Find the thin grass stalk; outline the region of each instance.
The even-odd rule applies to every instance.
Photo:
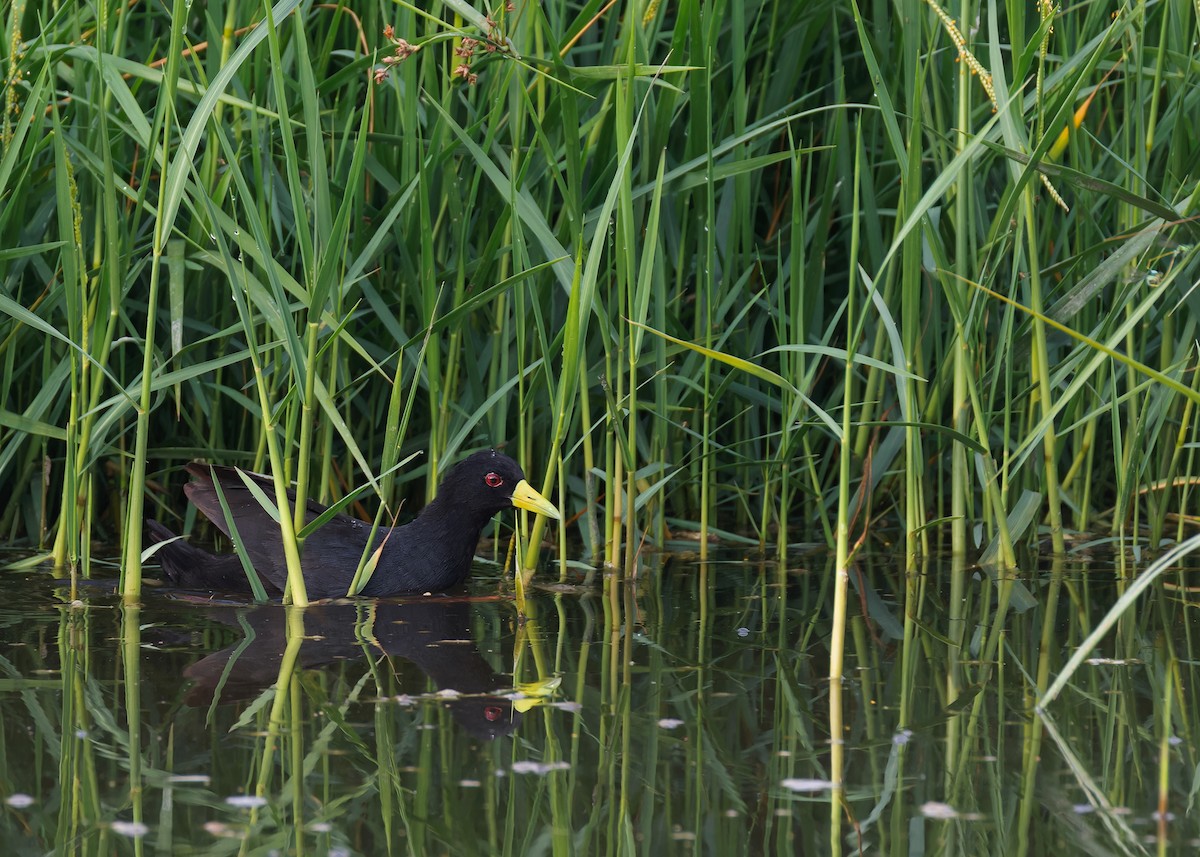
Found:
[[[317,456],[320,463],[320,471],[318,475],[317,500],[324,505],[330,505],[334,498],[334,471],[336,459],[334,445],[334,428],[332,420],[324,420],[320,427],[319,449]],[[339,374],[348,375],[345,358],[341,349],[341,338],[335,335],[329,344],[329,356],[327,362],[327,373],[325,379],[325,388],[332,393],[337,387]],[[343,406],[342,420],[348,425],[352,424],[350,409],[352,404],[347,400]],[[339,295],[338,305],[334,309],[339,317],[343,312]]]
[[[1184,472],[1188,474],[1194,473],[1197,444],[1197,435],[1200,431],[1200,422],[1191,418],[1191,411],[1186,407],[1181,424],[1181,429],[1177,440],[1176,453],[1177,457],[1185,448],[1187,451]],[[1185,536],[1185,523],[1187,516],[1185,511],[1189,506],[1189,500],[1192,493],[1192,478],[1186,477],[1181,480],[1176,515],[1175,541],[1182,541]],[[1200,368],[1193,367],[1193,389],[1200,389]],[[1192,350],[1193,355],[1200,352],[1199,348]],[[1185,441],[1190,436],[1191,442]],[[1186,436],[1183,430],[1186,426]]]
[[[570,692],[571,701],[581,705],[587,692],[586,669],[594,637],[594,600],[584,610],[584,624],[578,639],[578,648],[572,650],[574,658],[569,658],[570,652],[560,651],[561,659],[556,660],[556,671],[565,673],[575,669],[576,681]],[[569,772],[567,792],[569,802],[573,802],[574,795],[579,781],[579,766],[581,747],[581,735],[577,728],[582,725],[580,716],[583,711],[576,709],[570,732]],[[562,595],[555,595],[556,610],[559,621],[558,629],[560,642],[566,640],[566,623],[567,619]]]
[[[1158,724],[1159,732],[1158,781],[1157,785],[1158,803],[1156,811],[1158,854],[1163,857],[1167,854],[1171,838],[1168,826],[1172,817],[1170,806],[1170,795],[1172,748],[1174,733],[1172,721],[1172,712],[1177,665],[1175,660],[1172,656],[1165,665],[1164,687],[1162,688],[1160,702],[1162,709]]]
[[[419,272],[422,304],[425,316],[431,319],[436,316],[442,292],[437,276],[433,238],[435,232],[431,210],[430,189],[435,179],[428,164],[421,163],[417,190],[417,200],[419,239]],[[446,433],[439,398],[443,367],[441,346],[427,350],[426,354],[427,376],[427,405],[430,423],[429,438],[426,451],[429,462],[425,493],[426,503],[434,498],[439,480]]]
[[[525,320],[522,314],[514,314],[512,334],[506,329],[511,311],[508,294],[500,294],[495,303],[495,321],[492,331],[492,357],[488,380],[489,389],[494,389],[511,371],[510,359],[511,341],[515,333],[518,370],[518,413],[527,414],[522,408],[525,400],[526,384],[523,370],[527,360]],[[489,124],[504,125],[504,119],[499,115],[504,104],[510,105],[508,128],[511,142],[508,175],[516,179],[523,174],[526,157],[525,129],[528,122],[538,123],[538,117],[529,117],[530,109],[515,68],[509,68],[507,74],[506,97],[495,102]],[[529,263],[529,252],[525,242],[525,234],[519,219],[511,214],[519,204],[519,192],[524,185],[515,180],[510,183],[506,199],[504,243],[513,248],[512,253],[500,256],[498,274],[503,279],[519,266],[523,271]],[[521,460],[531,461],[533,453],[528,419],[518,419],[517,446]],[[508,420],[507,402],[502,402],[491,420],[494,435],[503,436]],[[521,289],[513,301],[513,306],[526,297],[526,289]],[[463,238],[464,246],[468,246],[466,220],[464,216]]]
[[[304,857],[306,852],[304,833],[306,825],[304,811],[306,795],[305,783],[304,736],[303,698],[299,680],[296,676],[289,684],[288,693],[288,709],[291,715],[288,719],[288,731],[290,742],[290,763],[291,817],[287,819],[293,832],[294,838],[292,842],[294,853],[299,857]]]
[[[952,551],[950,565],[950,594],[948,617],[946,680],[945,686],[947,703],[952,705],[958,699],[965,679],[962,660],[968,626],[966,613],[965,582],[967,571],[965,556]],[[947,749],[945,761],[946,791],[952,805],[962,785],[957,776],[960,759],[959,752],[963,738],[963,712],[956,708],[948,720],[946,730]]]
[[[93,353],[94,370],[82,427],[85,449],[91,449],[91,438],[101,412],[106,376],[110,376],[110,360],[112,345],[119,320],[122,295],[121,271],[125,241],[121,241],[121,224],[117,211],[116,189],[113,182],[105,182],[100,191],[99,215],[96,219],[96,232],[93,260],[95,291],[91,313],[92,322],[99,330]],[[112,102],[112,93],[107,91],[98,115],[97,131],[103,169],[106,175],[114,175],[113,150],[109,112]],[[97,29],[99,44],[107,45],[110,40],[109,10],[105,8],[98,14]],[[119,545],[125,536],[119,529],[124,519],[118,504],[118,512],[113,517],[119,531],[114,534]],[[106,59],[105,51],[97,53],[97,72],[104,75]],[[86,533],[91,534],[93,530],[89,523]],[[107,296],[107,309],[101,304]],[[90,538],[85,541],[85,549],[91,542]],[[89,489],[89,499],[95,499]]]
[[[599,703],[604,714],[600,719],[598,734],[603,746],[615,746],[615,716],[619,691],[619,642],[621,622],[620,608],[615,577],[605,576],[601,598],[604,614],[601,628],[602,640],[600,662]],[[615,792],[617,754],[608,754],[601,762],[596,778],[608,795]],[[593,815],[594,824],[608,824],[609,840],[613,840],[612,827],[616,813],[606,812]]]
[[[642,788],[640,792],[640,799],[632,811],[639,822],[636,834],[639,842],[652,842],[656,841],[655,830],[664,820],[670,826],[671,821],[662,817],[665,813],[656,812],[658,802],[653,795],[659,790]],[[632,747],[631,756],[643,758],[644,771],[661,771],[664,754],[670,754],[669,746],[665,747],[661,730],[656,730],[648,736],[637,731],[635,722],[631,735],[643,739],[639,746]],[[662,683],[658,681],[644,698],[644,708],[638,707],[636,695],[630,707],[636,710],[665,714],[668,708]],[[633,609],[640,613],[639,607],[661,614],[662,603],[660,590],[648,592],[648,603],[644,605],[632,604]],[[646,660],[647,668],[655,672],[667,668],[665,653],[655,651]],[[655,622],[656,630],[666,630],[661,622]],[[670,801],[664,801],[663,809],[668,810],[671,805]],[[635,788],[638,778],[638,772],[634,770]]]
[[[318,370],[318,324],[312,316],[319,314],[319,310],[311,315],[306,325],[306,346],[304,372],[304,392],[300,399],[300,434],[296,457],[295,498],[293,512],[293,529],[298,534],[305,527],[310,475],[310,467],[315,411],[316,384]],[[280,511],[286,515],[287,506],[283,506]]]
[[[217,185],[220,145],[216,135],[216,129],[222,126],[225,120],[225,103],[218,101],[213,110],[213,120],[209,133],[203,161],[199,171],[203,188],[213,188]],[[229,59],[232,48],[232,42],[238,19],[239,0],[227,0],[225,11],[225,16],[221,33],[218,67],[224,66]]]
[[[607,570],[614,568],[613,552],[615,539],[620,535],[614,532],[615,528],[613,509],[613,495],[615,491],[613,483],[615,469],[613,436],[611,431],[606,430],[603,435],[604,441],[604,481],[605,489],[603,509],[602,513],[604,524],[604,551],[602,561],[603,567]]]
[[[96,760],[95,724],[89,706],[88,695],[93,659],[90,611],[67,608],[61,614],[57,647],[63,686],[59,719],[62,737],[59,746],[57,771],[61,782],[72,784],[64,802],[65,811],[58,814],[55,842],[77,842],[83,840],[85,831],[95,819],[102,817],[101,780]]]
[[[962,443],[952,443],[950,448],[951,536],[949,619],[946,678],[946,700],[952,704],[958,699],[963,679],[961,657],[967,626],[964,613],[968,544],[968,492],[972,486],[967,464],[967,450]],[[966,280],[972,273],[968,258],[968,226],[971,222],[969,204],[971,185],[967,173],[960,173],[955,192],[955,216],[958,227],[955,232],[955,268],[960,282],[959,293],[965,304],[970,298]],[[956,326],[952,340],[953,356],[953,379],[951,411],[954,428],[965,435],[969,433],[967,385],[969,343],[958,336],[962,329]],[[957,119],[956,150],[961,153],[968,144],[967,129],[970,123],[972,75],[967,64],[959,62],[958,66],[956,115]],[[947,793],[953,803],[957,793],[956,771],[964,718],[958,710],[947,721],[945,770],[947,778]],[[958,17],[960,30],[970,32],[973,20],[970,0],[961,0]]]
[[[1043,442],[1043,464],[1052,551],[1060,556],[1066,551],[1062,519],[1062,507],[1057,470],[1057,439],[1055,429],[1052,422],[1045,430]],[[1033,189],[1028,185],[1023,192],[1024,217],[1026,222],[1026,257],[1028,262],[1030,307],[1039,313],[1043,311],[1041,276],[1037,250],[1037,232],[1033,206]],[[1049,369],[1049,353],[1047,345],[1045,324],[1035,317],[1034,324],[1034,353],[1033,380],[1037,386],[1039,404],[1044,417],[1048,415],[1053,406]]]
[[[952,524],[951,551],[953,556],[965,557],[968,551],[967,530],[967,494],[971,487],[971,478],[967,467],[966,450],[962,444],[954,443],[951,447],[951,510]],[[966,282],[972,273],[968,257],[971,185],[968,173],[959,173],[954,200],[957,227],[955,234],[955,267],[960,283],[959,290],[964,303],[971,297]],[[968,371],[969,343],[958,337],[962,329],[956,327],[952,341],[954,350],[951,412],[955,428],[964,434],[970,432],[967,423],[969,411],[966,376]],[[972,76],[968,64],[960,62],[958,66],[957,87],[957,119],[956,150],[961,153],[968,145],[967,129],[970,125]],[[970,0],[961,0],[958,18],[962,32],[970,32],[974,20]],[[952,578],[951,605],[961,604],[962,579]],[[952,682],[957,673],[951,666]],[[957,744],[952,741],[947,745],[952,748]],[[955,690],[950,699],[958,697]],[[960,593],[955,598],[954,589]]]
[[[308,142],[308,159],[311,187],[311,205],[305,197],[284,82],[286,78],[280,48],[279,34],[272,18],[269,0],[264,0],[265,25],[272,29],[267,38],[272,70],[272,78],[289,193],[295,220],[294,235],[299,246],[307,304],[306,337],[303,366],[290,366],[294,380],[291,386],[300,398],[290,411],[294,416],[298,410],[299,430],[298,445],[295,449],[296,465],[292,466],[293,446],[287,445],[285,473],[295,473],[295,501],[293,511],[293,530],[298,533],[304,528],[308,499],[317,376],[319,372],[317,341],[319,321],[324,310],[328,288],[323,286],[319,260],[322,252],[334,253],[333,248],[323,245],[330,237],[330,196],[321,140],[318,131],[320,125],[311,66],[307,48],[302,15],[292,15],[295,74],[298,78]],[[305,223],[302,213],[311,210],[313,223]],[[281,515],[286,515],[287,505],[280,507]],[[347,196],[353,193],[351,184]],[[298,347],[293,353],[300,356]]]
[[[432,386],[436,389],[442,414],[439,423],[448,436],[450,426],[450,402],[460,395],[458,384],[462,351],[463,332],[459,323],[454,322],[448,325],[449,330],[443,334],[444,363],[445,367],[444,373],[439,379],[432,379]],[[461,271],[456,275],[451,301],[454,306],[461,305],[464,297],[465,285]],[[525,373],[518,373],[518,399],[523,400],[525,391],[521,389],[525,380]],[[438,438],[442,457],[447,457],[449,452],[445,447],[449,441],[448,437]]]
[[[668,362],[666,342],[657,336],[652,344],[653,354],[652,365],[659,368],[654,374],[653,385],[652,425],[650,432],[650,461],[655,462],[670,463],[678,467],[680,462],[671,456],[669,431],[671,415],[671,401],[669,393],[666,369]],[[666,323],[666,310],[669,300],[668,272],[670,263],[665,248],[657,255],[654,279],[655,294],[651,301],[651,307],[657,329],[664,330]],[[669,534],[667,519],[668,505],[662,494],[655,502],[656,513],[653,525],[647,520],[647,526],[652,528],[653,537],[658,545],[665,545]]]
[[[81,546],[81,517],[85,486],[83,467],[86,451],[81,442],[79,417],[86,405],[84,399],[89,367],[87,356],[89,333],[85,318],[87,299],[83,260],[80,256],[82,242],[79,206],[74,172],[65,145],[56,102],[51,110],[55,140],[55,191],[58,231],[65,248],[61,256],[64,301],[66,309],[68,338],[73,343],[77,343],[82,356],[72,348],[67,355],[70,369],[69,402],[66,429],[66,450],[60,518],[52,555],[56,567],[69,566],[72,577],[76,575]]]
[[[305,627],[303,605],[285,606],[286,644],[281,657],[269,713],[266,733],[263,737],[262,753],[254,786],[255,797],[265,799],[270,789],[275,765],[275,752],[290,718],[298,719],[302,716],[300,711],[288,708],[291,699],[290,686],[298,680],[297,666],[299,653],[305,637]],[[250,808],[249,826],[252,831],[257,827],[259,804]],[[244,849],[249,841],[248,837],[243,842]]]
[[[805,250],[805,214],[802,202],[804,183],[803,161],[793,140],[789,137],[792,155],[789,164],[791,202],[790,206],[788,287],[786,293],[787,313],[779,313],[786,326],[787,333],[781,340],[800,343],[806,339],[807,329],[803,285]],[[779,485],[775,518],[777,525],[776,556],[781,560],[785,557],[789,538],[791,499],[793,495],[792,476],[793,450],[795,446],[793,413],[799,413],[800,399],[785,388],[780,394],[783,416],[780,422],[780,439],[778,449]],[[806,360],[804,353],[794,352],[781,355],[782,374],[798,387],[805,374]],[[781,301],[785,296],[781,290]]]
[[[900,336],[905,368],[912,376],[922,377],[922,343],[924,316],[921,308],[925,301],[921,272],[921,256],[924,238],[914,229],[901,236],[901,224],[917,215],[923,206],[921,172],[921,145],[925,124],[922,72],[916,57],[918,46],[913,37],[906,32],[903,72],[907,78],[911,116],[905,141],[900,141],[897,117],[891,116],[888,128],[901,174],[902,216],[897,218],[897,235],[893,236],[892,252],[898,248],[901,256],[899,282],[901,301]],[[904,616],[900,658],[900,697],[897,727],[904,730],[913,720],[913,691],[918,652],[917,620],[920,608],[923,575],[919,574],[919,558],[925,533],[924,526],[923,474],[925,455],[919,425],[921,408],[914,377],[899,379],[900,416],[904,422],[904,505],[902,510],[905,538],[904,577]],[[907,758],[904,748],[898,748],[896,755],[897,777],[904,777]],[[924,15],[910,2],[907,12],[918,20]],[[899,830],[892,829],[896,842],[902,839]],[[893,816],[893,823],[900,823],[900,818]]]
[[[706,180],[704,186],[702,223],[703,239],[703,267],[698,277],[697,298],[702,312],[697,313],[697,338],[706,348],[712,349],[714,333],[715,269],[717,263],[715,225],[717,217],[716,213],[714,164],[712,156],[713,144],[713,126],[711,81],[706,78],[704,105],[707,112],[705,127],[706,137]],[[712,492],[714,479],[712,437],[712,413],[711,408],[713,383],[711,361],[705,361],[703,367],[701,410],[701,431],[699,557],[701,564],[708,560],[710,518],[713,501]],[[712,45],[706,45],[706,65],[711,68],[715,55]]]
[[[904,522],[906,546],[905,565],[909,580],[906,586],[906,615],[915,612],[911,597],[915,592],[917,557],[922,551],[928,532],[925,527],[924,468],[925,454],[918,422],[920,411],[916,381],[907,378],[902,381],[900,394],[902,415],[905,421],[905,495]],[[913,376],[923,377],[922,354],[922,339],[925,314],[922,308],[923,277],[921,272],[923,231],[912,230],[903,240],[900,263],[900,288],[902,304],[902,338],[906,370]],[[914,99],[911,109],[913,113],[905,153],[908,159],[908,168],[903,182],[904,212],[906,216],[920,205],[922,187],[921,176],[921,139],[924,134],[924,118],[920,99]],[[919,92],[922,80],[914,66],[913,89]]]
[[[1057,603],[1063,583],[1064,572],[1062,555],[1055,555],[1052,559],[1049,584],[1042,610],[1043,621],[1038,649],[1038,663],[1035,681],[1036,697],[1041,698],[1049,685],[1052,654],[1057,651],[1058,621]],[[1037,772],[1041,759],[1041,745],[1043,734],[1041,715],[1035,708],[1027,733],[1021,778],[1023,798],[1019,810],[1017,836],[1019,846],[1023,851],[1031,840],[1030,832],[1033,812],[1041,806],[1036,797]]]
[[[586,335],[587,317],[591,309],[583,302],[591,296],[585,296],[584,277],[585,273],[581,246],[575,261],[575,273],[567,309],[567,318],[564,330],[562,367],[557,384],[553,441],[550,448],[555,453],[555,462],[561,455],[561,446],[565,439],[576,387],[583,383],[581,374],[585,371],[581,347],[581,337]],[[525,572],[536,567],[543,524],[540,516],[536,516],[527,550],[519,570]],[[547,491],[553,483],[554,467],[552,463],[547,469],[547,475],[542,490]],[[593,271],[593,263],[589,258],[588,270]],[[598,252],[598,248],[593,245],[593,252]],[[574,379],[575,383],[568,383],[568,379]],[[592,284],[594,288],[594,271]]]
[[[626,433],[630,448],[630,457],[637,455],[639,429],[637,417],[639,396],[637,367],[641,357],[645,322],[648,315],[652,295],[660,275],[658,246],[663,180],[666,162],[665,153],[660,153],[654,188],[643,230],[645,239],[639,250],[641,256],[635,281],[631,279],[628,303],[629,319],[636,323],[628,329],[629,418]],[[635,547],[632,535],[636,525],[634,500],[638,495],[635,474],[631,472],[626,494],[630,499],[629,519],[630,533],[625,561],[627,568],[633,568]],[[655,535],[659,540],[666,526],[655,527],[644,517],[640,530],[643,535],[656,530]],[[656,337],[657,344],[662,342],[661,337]],[[661,421],[655,420],[655,425],[661,425]],[[659,473],[658,479],[666,475]]]
[[[633,688],[634,642],[633,635],[626,633],[621,635],[622,674],[621,693],[619,699],[618,720],[621,739],[620,763],[619,808],[624,828],[623,839],[632,846],[632,817],[630,791],[631,766],[635,757],[632,742],[636,727],[632,703]],[[623,614],[626,622],[638,613],[632,587],[622,586],[621,590],[624,596]],[[631,577],[636,577],[636,570],[626,567],[623,571]]]
[[[142,676],[140,667],[142,651],[141,622],[141,612],[138,606],[126,603],[122,608],[121,658],[124,680],[125,726],[127,730],[129,799],[133,824],[144,824],[145,783],[143,777],[141,703]],[[134,854],[141,855],[144,851],[143,836],[135,837]]]
[[[611,465],[606,481],[609,488],[607,496],[611,529],[608,548],[606,552],[606,566],[614,570],[620,570],[623,557],[623,540],[625,525],[627,496],[624,489],[628,471],[618,426],[619,414],[615,406],[615,397],[609,389],[608,393],[609,415],[607,423],[606,442],[611,451],[609,458]],[[611,359],[615,361],[620,358],[614,354]],[[621,376],[616,376],[619,384]]]
[[[695,630],[696,663],[698,667],[695,671],[695,703],[691,727],[695,738],[689,742],[691,755],[690,766],[695,773],[692,782],[692,793],[689,797],[693,805],[691,816],[692,830],[702,830],[705,820],[702,797],[708,791],[705,779],[705,760],[701,754],[704,743],[701,739],[708,727],[708,716],[707,695],[701,691],[711,682],[711,653],[713,632],[713,602],[712,575],[714,567],[706,562],[700,562],[697,579],[699,615]]]
[[[508,294],[500,294],[495,303],[495,321],[492,331],[492,355],[487,382],[488,389],[494,389],[499,386],[501,377],[507,375],[507,361],[511,336],[508,327],[510,312]],[[502,429],[507,423],[507,409],[495,414],[491,420],[493,428],[492,433],[496,436],[500,436]],[[510,273],[509,268],[512,256],[505,256],[500,259],[498,274],[502,280]],[[511,219],[506,226],[504,243],[511,246],[516,242],[515,231]],[[518,444],[522,457],[529,452],[524,443],[524,421],[521,421],[519,431],[520,437]],[[524,342],[523,331],[517,333],[518,343],[518,353],[525,353],[520,345]],[[519,395],[523,393],[523,383],[518,387]],[[517,320],[513,318],[514,328]]]
[[[157,145],[160,153],[161,175],[151,254],[150,276],[139,395],[135,419],[135,444],[131,466],[122,568],[122,593],[127,601],[139,599],[141,591],[141,552],[146,470],[148,456],[153,362],[159,287],[164,249],[172,226],[171,198],[167,190],[168,183],[177,181],[174,170],[183,168],[181,163],[172,164],[170,153],[174,122],[173,106],[179,74],[179,59],[182,46],[183,29],[186,25],[186,5],[184,0],[174,0],[172,7],[168,61],[155,123],[162,135]]]
[[[620,504],[619,509],[614,509],[614,526],[624,536],[614,541],[614,564],[630,576],[634,574],[633,560],[637,529],[634,506],[637,464],[637,393],[636,360],[630,340],[634,334],[628,325],[620,325],[613,347],[613,380],[615,388],[610,417],[617,450],[617,471],[614,475],[613,490]],[[629,318],[632,312],[636,282],[636,223],[633,209],[631,169],[620,175],[614,219],[614,238],[611,263],[617,318]],[[614,130],[617,144],[622,147],[634,143],[635,76],[633,65],[637,26],[629,22],[623,33],[625,68],[614,84]],[[628,425],[634,430],[626,431],[621,412],[623,404],[628,414]]]
[[[841,824],[845,801],[845,773],[844,769],[845,731],[843,700],[844,649],[847,622],[850,546],[850,523],[854,511],[851,506],[851,473],[850,462],[853,433],[851,415],[854,411],[854,356],[859,329],[856,300],[856,294],[859,241],[859,183],[862,155],[862,126],[860,121],[855,123],[855,161],[852,193],[851,246],[849,261],[851,285],[846,298],[847,352],[843,375],[841,434],[841,456],[839,464],[837,535],[834,599],[830,645],[829,683],[830,777],[832,784],[830,806],[830,846],[832,855],[842,854]]]
[[[536,304],[537,296],[529,293],[523,288],[514,293],[513,308],[513,336],[518,364],[522,369],[517,388],[517,413],[526,413],[526,398],[527,386],[525,382],[523,368],[530,356],[528,351],[531,340],[525,308],[530,304]],[[517,437],[517,448],[524,455],[532,440],[527,420],[518,420]],[[513,225],[514,247],[522,243],[523,231],[518,223]],[[522,579],[522,574],[514,574],[516,580],[522,580],[521,587],[527,581]],[[519,520],[526,521],[525,517],[518,515]],[[516,571],[525,571],[524,566]]]
[[[579,399],[580,429],[583,458],[584,503],[585,503],[583,530],[588,556],[593,563],[600,557],[603,545],[603,540],[597,524],[597,516],[599,512],[595,473],[596,462],[594,449],[589,387],[586,376],[586,367],[581,363],[578,368],[579,377],[578,388],[581,392]],[[565,562],[566,556],[565,551],[561,557]],[[562,532],[566,532],[566,527],[562,527]]]

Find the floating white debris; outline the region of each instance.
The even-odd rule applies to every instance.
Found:
[[[797,792],[812,792],[823,791],[831,788],[835,785],[832,781],[820,779],[800,778],[789,778],[781,781],[781,785],[785,788]]]
[[[266,805],[267,801],[265,798],[253,795],[234,795],[226,798],[225,803],[231,806],[245,809],[258,808]]]
[[[959,814],[951,805],[943,802],[930,801],[921,805],[920,810],[921,814],[928,818],[940,820],[947,820],[957,818]]]
[[[570,764],[565,761],[560,761],[545,763],[530,761],[514,762],[510,769],[513,774],[527,774],[544,775],[551,772],[561,770],[569,770]]]
[[[143,823],[130,821],[122,821],[118,820],[111,823],[109,828],[116,834],[132,838],[139,838],[149,834],[149,827]]]

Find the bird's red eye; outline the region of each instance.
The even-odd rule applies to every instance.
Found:
[[[487,720],[491,722],[495,722],[500,720],[503,714],[503,710],[497,706],[487,706],[484,710],[484,715]]]
[[[494,472],[489,472],[485,477],[485,483],[492,488],[497,488],[504,484],[504,479],[498,474]]]

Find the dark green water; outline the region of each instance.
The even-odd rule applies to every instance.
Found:
[[[304,611],[214,603],[153,589],[134,610],[100,587],[83,587],[76,602],[45,573],[0,575],[3,842],[5,854],[828,854],[1030,854],[1191,853],[1196,844],[1197,711],[1190,651],[1195,614],[1182,572],[1145,598],[1039,721],[1031,713],[1050,571],[1022,576],[1031,602],[1008,618],[999,658],[984,665],[971,647],[995,608],[995,585],[969,570],[960,610],[949,610],[949,565],[930,564],[913,581],[914,624],[903,641],[905,578],[889,557],[862,563],[851,594],[845,681],[846,798],[836,839],[832,827],[828,668],[833,585],[823,555],[798,558],[788,566],[730,560],[701,565],[650,557],[633,581],[534,595],[524,623],[510,597],[498,597],[498,572],[481,567],[466,597],[323,605]],[[1052,675],[1115,597],[1112,565],[1080,561],[1060,570],[1061,589],[1048,658]],[[275,686],[289,661],[295,675],[277,702]],[[517,685],[550,695],[514,700]]]

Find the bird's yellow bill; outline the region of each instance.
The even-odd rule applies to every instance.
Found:
[[[541,514],[556,520],[561,520],[561,515],[557,508],[532,487],[526,480],[522,479],[517,485],[510,500],[516,507]]]
[[[546,702],[556,693],[561,683],[561,676],[554,676],[548,679],[526,683],[518,683],[515,688],[516,692],[511,698],[514,709],[522,713],[526,713],[533,708]]]
[[[563,677],[559,675],[545,679],[516,684],[515,688],[518,692],[527,697],[548,697],[553,695],[558,691]]]

